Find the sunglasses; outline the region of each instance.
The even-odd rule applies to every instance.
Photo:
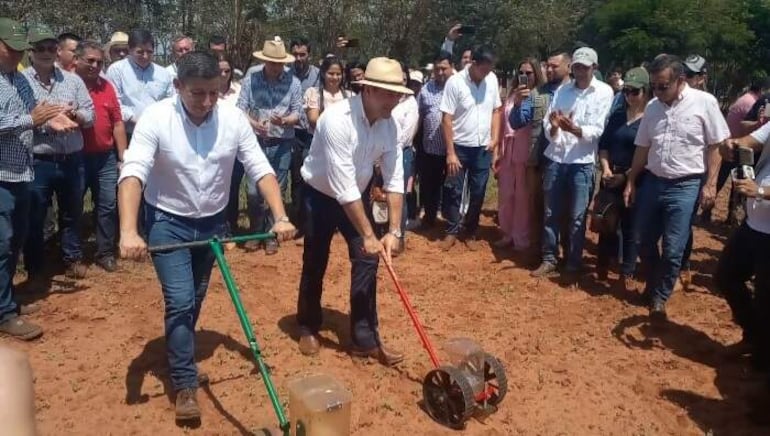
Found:
[[[651,90],[659,92],[663,92],[667,90],[672,87],[673,83],[670,83],[666,84],[651,84]]]
[[[635,88],[625,87],[624,89],[623,87],[623,92],[625,95],[629,95],[638,96],[642,92],[642,88]]]
[[[50,45],[48,46],[34,46],[32,50],[36,53],[42,53],[48,51],[46,52],[53,53],[57,53],[58,49],[58,45]]]

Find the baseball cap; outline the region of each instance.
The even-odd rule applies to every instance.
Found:
[[[53,33],[47,26],[41,25],[34,25],[29,28],[27,38],[30,44],[35,44],[42,41],[48,40],[52,40],[56,41],[57,39]]]
[[[697,74],[705,72],[705,68],[706,60],[702,57],[698,55],[689,55],[683,63],[686,68],[691,72]]]
[[[598,56],[595,50],[589,47],[582,47],[574,51],[572,58],[572,63],[575,63],[587,66],[592,66],[598,64]]]
[[[19,23],[7,17],[0,17],[0,39],[13,50],[18,51],[22,51],[31,48],[27,40],[27,36],[22,25]]]
[[[637,89],[642,88],[649,88],[649,83],[650,81],[648,72],[644,68],[638,67],[630,70],[626,72],[624,80],[624,86]]]
[[[417,70],[410,70],[409,75],[409,80],[411,81],[415,81],[421,83],[423,83],[424,78],[423,73]]]

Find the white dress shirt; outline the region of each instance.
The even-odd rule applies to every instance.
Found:
[[[228,204],[232,170],[236,158],[243,163],[246,172],[251,179],[257,181],[266,175],[274,173],[259,144],[244,113],[237,108],[218,103],[207,119],[199,127],[191,122],[178,96],[160,101],[146,108],[135,129],[129,147],[125,153],[119,182],[128,177],[137,177],[144,186],[144,199],[151,205],[166,212],[179,216],[197,218],[212,216],[223,210]]]
[[[543,122],[546,138],[550,141],[543,155],[555,162],[565,164],[585,164],[594,163],[599,141],[605,127],[615,93],[610,86],[594,78],[586,89],[577,88],[574,81],[559,87],[552,98]],[[560,110],[566,115],[572,114],[573,121],[582,131],[582,138],[558,129],[555,136],[550,136],[551,125],[549,118],[551,113]]]
[[[650,147],[646,168],[655,175],[662,178],[671,179],[706,173],[705,154],[707,146],[720,143],[731,136],[729,128],[720,110],[716,98],[709,93],[691,88],[685,84],[683,91],[670,107],[655,98],[646,107],[635,141],[636,146]]]
[[[758,186],[762,186],[766,192],[770,192],[770,123],[766,123],[759,129],[750,134],[756,140],[764,145],[763,150],[758,161],[755,169],[756,173],[755,181]],[[746,205],[746,222],[749,227],[756,231],[770,235],[770,201],[767,200],[759,201],[753,198],[747,198]]]
[[[470,79],[469,66],[447,79],[439,107],[442,112],[453,116],[453,144],[468,147],[486,147],[491,142],[491,132],[492,114],[494,110],[502,106],[499,94],[498,81],[496,75],[491,72],[477,85]]]
[[[173,79],[177,78],[177,67],[175,62],[174,62],[165,67],[166,71],[168,71],[172,77]]]
[[[405,96],[407,97],[392,110],[391,117],[396,120],[398,132],[397,143],[401,149],[412,146],[419,124],[419,108],[415,96]]]
[[[144,68],[139,67],[129,56],[110,65],[107,72],[107,76],[115,88],[120,102],[122,115],[128,131],[132,131],[136,122],[140,117],[147,106],[176,94],[173,84],[173,78],[165,68],[153,63]]]
[[[394,193],[403,193],[404,184],[403,177],[402,150],[397,145],[397,127],[394,118],[378,119],[374,124],[370,124],[364,112],[361,94],[327,107],[318,120],[309,153],[301,169],[301,174],[305,182],[320,192],[335,199],[342,205],[359,200],[372,179],[375,162],[380,162],[384,181],[384,191]]]

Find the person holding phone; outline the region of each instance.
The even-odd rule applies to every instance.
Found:
[[[493,169],[498,180],[498,219],[502,237],[494,244],[498,249],[513,246],[516,251],[527,250],[530,246],[531,217],[530,196],[531,189],[527,180],[527,168],[532,130],[532,125],[525,125],[518,129],[514,130],[508,120],[517,100],[517,90],[526,89],[530,91],[543,85],[545,81],[537,60],[533,58],[526,58],[519,64],[514,86],[507,99],[505,105],[501,136],[502,140],[501,145],[495,149]]]
[[[456,41],[465,34],[475,34],[476,29],[475,26],[465,25],[458,23],[451,27],[440,49],[451,54],[453,51]],[[472,50],[468,48],[463,51],[460,62],[460,69],[463,69],[472,62]]]

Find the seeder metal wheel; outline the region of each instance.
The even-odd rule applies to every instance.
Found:
[[[477,395],[475,400],[483,405],[497,406],[503,399],[507,392],[507,379],[504,367],[497,358],[486,352],[479,352],[470,355],[463,363],[460,369],[469,373],[483,376],[484,385],[482,390]]]
[[[457,368],[449,366],[443,366],[429,372],[426,376],[423,383],[423,398],[426,409],[432,418],[443,425],[455,429],[464,429],[466,421],[473,415],[476,405],[472,386],[465,373]]]

